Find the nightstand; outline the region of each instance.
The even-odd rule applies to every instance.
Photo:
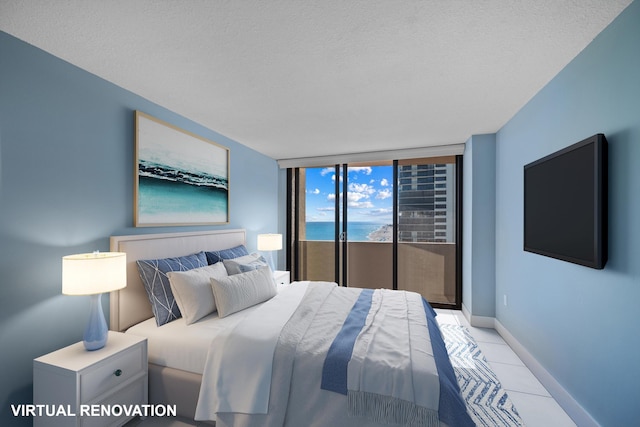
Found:
[[[279,271],[277,270],[273,272],[273,275],[277,285],[286,285],[290,284],[290,272],[288,271]]]
[[[62,416],[47,417],[43,410],[42,416],[34,416],[34,427],[43,426],[111,426],[122,425],[133,417],[122,413],[114,415],[119,407],[108,416],[102,416],[94,411],[112,409],[117,406],[130,408],[148,403],[148,384],[147,343],[146,338],[110,331],[106,346],[101,349],[93,351],[86,351],[82,342],[77,343],[35,359],[33,369],[33,399],[35,405],[43,405],[62,412]]]

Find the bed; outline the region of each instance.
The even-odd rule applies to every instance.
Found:
[[[183,317],[158,327],[136,261],[177,257],[204,251],[219,251],[246,244],[245,229],[119,236],[111,236],[111,251],[127,252],[127,287],[110,295],[110,329],[147,337],[149,346],[149,399],[151,403],[175,405],[179,415],[192,419],[216,421],[218,426],[254,427],[270,425],[343,426],[380,427],[386,425],[417,425],[459,426],[473,425],[466,412],[431,307],[422,299],[404,292],[342,288],[330,283],[316,282],[301,282],[280,288],[265,302],[241,309],[222,318],[224,307],[188,325]],[[383,359],[393,356],[395,350],[374,330],[385,331],[373,318],[411,318],[406,337],[411,358],[406,361],[411,368],[411,374],[397,370],[392,373],[377,372],[375,360],[368,363],[367,348],[375,348]],[[380,400],[376,387],[388,388],[390,383],[393,390],[388,398]],[[345,367],[349,358],[359,361],[358,370]],[[407,307],[406,315],[397,315],[398,306]],[[398,394],[409,393],[410,399],[398,399]],[[436,416],[430,408],[434,406],[441,409]],[[257,270],[244,275],[260,276]],[[420,405],[405,403],[414,398]],[[415,339],[412,330],[422,338]],[[390,335],[404,335],[393,331]],[[352,384],[360,384],[354,391]]]

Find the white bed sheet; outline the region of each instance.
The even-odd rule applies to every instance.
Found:
[[[248,315],[257,309],[262,304],[258,304],[223,318],[218,318],[217,311],[190,325],[186,325],[185,320],[181,318],[158,327],[153,317],[133,326],[125,332],[147,338],[149,363],[177,369],[202,375],[210,346],[212,340],[224,330],[234,327]],[[278,285],[278,292],[282,290],[291,285]]]

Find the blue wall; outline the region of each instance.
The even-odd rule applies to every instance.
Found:
[[[470,140],[475,161],[469,165],[475,179],[491,182],[491,164],[495,163],[495,272],[465,263],[465,270],[474,272],[472,288],[465,288],[465,299],[471,294],[472,314],[496,317],[594,418],[605,427],[635,425],[640,418],[640,364],[636,361],[640,350],[640,317],[635,304],[640,300],[640,169],[635,163],[640,157],[640,2],[636,1],[495,135],[495,158],[486,157],[493,149],[475,136]],[[82,297],[67,297],[60,294],[61,256],[71,253],[108,249],[108,235],[174,230],[133,228],[133,110],[138,109],[231,148],[231,224],[217,228],[248,228],[250,247],[257,233],[283,230],[284,171],[277,171],[276,162],[239,144],[0,32],[0,360],[4,370],[0,388],[0,425],[31,425],[31,420],[12,419],[9,404],[31,402],[32,358],[79,340],[87,314],[87,301]],[[605,133],[610,143],[609,261],[605,270],[597,271],[522,251],[522,173],[524,164],[599,132]],[[488,209],[475,219],[468,217],[479,240],[493,213]],[[474,183],[473,205],[486,196]],[[503,305],[503,295],[508,295],[508,306]],[[495,285],[490,284],[490,275],[495,274]]]
[[[640,3],[636,0],[512,119],[496,134],[496,317],[558,381],[597,422],[604,426],[622,426],[639,425],[640,419],[640,316],[637,311],[640,297]],[[523,251],[523,166],[528,163],[596,133],[605,133],[609,143],[609,262],[601,272]],[[508,305],[503,305],[503,295],[508,295]]]
[[[495,195],[496,184],[495,179],[496,137],[494,133],[489,135],[474,135],[465,144],[463,168],[463,305],[472,316],[477,316],[491,318],[495,317]]]
[[[248,248],[254,251],[257,233],[279,231],[279,174],[275,161],[227,138],[16,39],[0,31],[0,364],[3,374],[0,383],[0,425],[31,425],[31,419],[13,419],[9,404],[32,402],[32,359],[53,350],[80,340],[88,314],[88,298],[61,296],[61,256],[74,253],[109,250],[109,235],[224,228],[247,228]],[[195,227],[133,228],[134,110],[139,110],[228,147],[231,153],[230,178],[230,224],[221,226]],[[107,315],[109,298],[103,298]]]

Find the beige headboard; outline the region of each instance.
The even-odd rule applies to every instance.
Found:
[[[143,234],[123,236],[110,236],[110,250],[116,252],[125,252],[127,256],[127,285],[124,289],[110,293],[110,330],[123,331],[132,326],[153,316],[149,300],[138,273],[136,261],[142,259],[154,259],[188,255],[199,251],[218,250],[234,247],[246,243],[246,232],[242,229],[152,234]]]

